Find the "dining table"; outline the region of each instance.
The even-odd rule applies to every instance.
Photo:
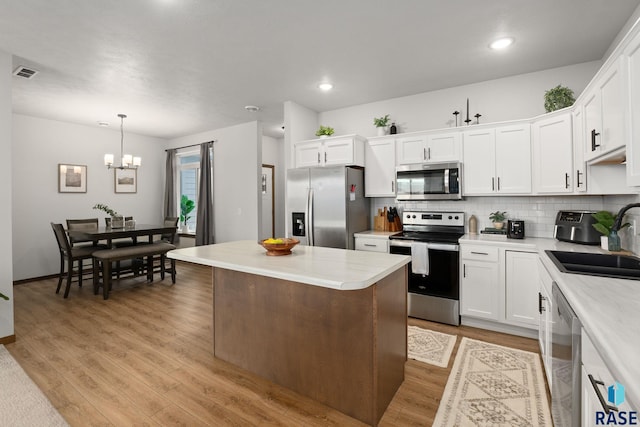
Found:
[[[119,228],[100,226],[96,229],[90,230],[67,230],[68,235],[77,239],[92,241],[96,243],[99,241],[104,241],[109,248],[113,247],[113,240],[124,238],[132,238],[136,242],[138,237],[148,236],[149,242],[153,242],[153,236],[158,235],[176,233],[178,229],[174,226],[169,226],[162,224],[140,224],[136,223],[135,225]]]

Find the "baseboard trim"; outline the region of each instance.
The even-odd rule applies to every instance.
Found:
[[[3,344],[8,344],[13,343],[16,341],[16,337],[15,335],[11,335],[6,337],[0,338],[0,344],[5,345]]]
[[[471,318],[465,316],[461,316],[461,324],[464,325],[493,331],[535,339],[538,339],[538,330],[512,325],[505,324],[482,319]]]
[[[43,276],[24,279],[13,281],[13,286],[36,281],[51,279],[60,277],[59,276],[58,274],[50,274],[52,275],[47,275]]]

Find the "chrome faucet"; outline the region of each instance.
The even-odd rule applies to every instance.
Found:
[[[633,203],[627,205],[620,209],[617,215],[608,237],[608,251],[621,251],[620,239],[617,233],[623,227],[622,222],[624,215],[630,208],[640,207],[640,203]]]

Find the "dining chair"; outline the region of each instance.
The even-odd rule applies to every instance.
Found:
[[[154,270],[158,269],[158,266],[161,274],[161,279],[163,279],[166,272],[170,273],[172,278],[172,282],[175,283],[176,270],[175,265],[175,259],[170,259],[164,256],[156,256],[154,259]],[[177,232],[177,228],[179,217],[165,217],[163,224],[166,227],[174,227],[174,231],[171,233],[163,233],[158,241],[176,245],[179,240],[179,236]],[[167,267],[166,263],[170,263]],[[159,263],[164,263],[164,266]]]
[[[66,222],[67,226],[67,230],[72,231],[72,230],[81,231],[98,231],[99,222],[98,218],[89,218],[87,219],[67,219]],[[69,240],[72,246],[74,246],[79,243],[85,243],[89,242],[93,243],[92,239],[83,239],[75,237],[69,235]]]
[[[72,245],[62,224],[57,224],[52,222],[51,225],[58,245],[60,256],[60,268],[58,284],[56,290],[56,294],[59,293],[63,279],[66,275],[66,285],[64,294],[64,298],[68,297],[73,275],[77,275],[79,287],[81,287],[84,274],[83,263],[84,260],[91,260],[93,252],[104,249],[104,246],[84,245],[72,246]],[[77,263],[77,274],[74,270],[74,263]],[[93,270],[89,269],[90,273]]]

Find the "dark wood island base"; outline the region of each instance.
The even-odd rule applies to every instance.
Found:
[[[404,366],[407,359],[407,267],[404,265],[372,285],[359,290],[339,290],[221,268],[213,268],[214,300],[214,352],[215,356],[327,405],[371,425],[377,424],[404,378]]]

